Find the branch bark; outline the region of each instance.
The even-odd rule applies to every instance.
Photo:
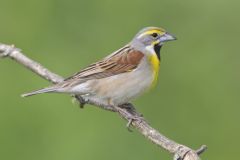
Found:
[[[205,151],[207,147],[205,145],[201,146],[198,150],[194,150],[184,145],[176,143],[176,142],[166,137],[155,129],[153,128],[142,118],[143,119],[137,119],[132,121],[132,126],[136,128],[141,134],[158,146],[161,147],[169,152],[174,155],[174,160],[200,160],[199,155]],[[60,76],[52,72],[38,63],[32,60],[23,54],[20,49],[16,48],[12,45],[0,44],[0,58],[8,57],[23,65],[24,66],[28,69],[37,74],[43,78],[53,83],[58,83],[62,81],[63,81],[63,77]],[[120,116],[121,117],[126,120],[129,120],[129,117],[133,117],[139,115],[140,115],[134,108],[131,104],[125,104],[128,105],[124,108],[116,110]],[[86,101],[87,104],[90,104],[99,107],[103,109],[114,111],[111,107],[102,105],[97,103],[93,101]]]

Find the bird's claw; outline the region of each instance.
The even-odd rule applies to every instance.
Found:
[[[127,103],[119,106],[116,106],[114,107],[116,111],[125,113],[127,116],[128,124],[127,122],[126,126],[128,130],[128,131],[132,131],[130,127],[131,127],[131,126],[134,121],[138,121],[140,123],[144,120],[143,115],[138,113],[134,107],[131,103]]]
[[[79,95],[75,95],[75,97],[79,102],[79,106],[80,108],[84,108],[84,106],[86,103],[86,101]]]
[[[142,119],[143,121],[143,116],[141,115],[132,115],[128,117],[128,124],[127,122],[126,126],[128,130],[128,131],[132,132],[131,127],[131,126],[134,120],[135,121],[139,121],[141,124]]]

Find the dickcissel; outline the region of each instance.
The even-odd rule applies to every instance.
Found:
[[[156,84],[160,67],[160,50],[164,43],[168,41],[176,40],[176,38],[161,28],[155,27],[146,27],[138,32],[134,38],[128,44],[116,51],[99,61],[90,65],[89,66],[61,82],[52,86],[28,93],[21,95],[24,97],[42,93],[67,93],[81,96],[84,99],[93,101],[99,104],[106,105],[119,106],[128,102],[137,97]]]

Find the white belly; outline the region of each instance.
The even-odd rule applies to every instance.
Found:
[[[114,76],[96,80],[91,80],[84,83],[79,86],[77,86],[85,90],[88,94],[82,96],[85,98],[89,99],[98,103],[101,104],[109,105],[109,103],[113,105],[118,105],[126,103],[140,95],[150,88],[152,83],[154,79],[154,75],[153,73],[150,65],[146,63],[147,64],[143,64],[133,71],[132,72],[124,73]]]

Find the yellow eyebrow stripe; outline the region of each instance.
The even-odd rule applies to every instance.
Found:
[[[138,36],[138,38],[140,38],[145,35],[149,35],[155,33],[157,33],[161,35],[165,33],[165,30],[159,30],[153,29],[155,30],[150,30],[143,33]]]

